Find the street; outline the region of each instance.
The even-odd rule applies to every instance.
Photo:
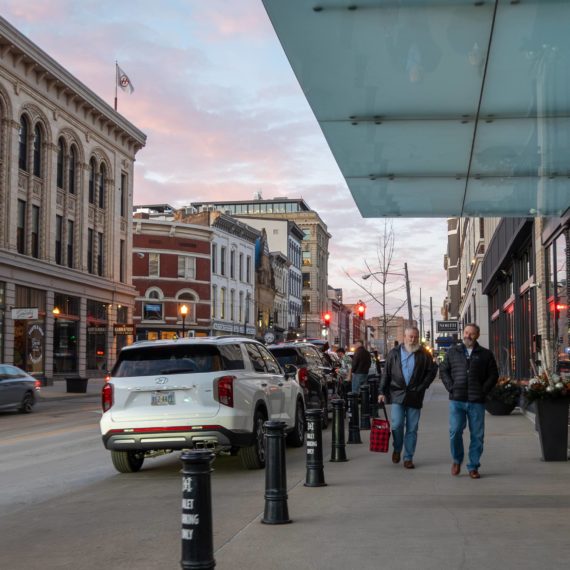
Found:
[[[131,569],[177,568],[180,560],[180,514],[181,482],[179,452],[146,461],[141,472],[128,475],[117,474],[111,463],[109,454],[102,446],[98,425],[100,414],[99,396],[92,396],[81,400],[41,401],[32,414],[2,413],[0,419],[1,443],[0,486],[0,568],[7,570],[60,569]],[[243,529],[263,511],[264,471],[244,471],[237,457],[223,456],[215,459],[213,480],[214,540],[216,550]],[[304,481],[304,449],[287,449],[289,488]]]

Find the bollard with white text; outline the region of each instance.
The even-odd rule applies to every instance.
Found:
[[[322,417],[323,411],[319,409],[306,410],[307,431],[306,429],[306,479],[305,486],[310,487],[319,487],[326,486],[324,475],[322,444]]]
[[[368,384],[362,384],[360,388],[361,411],[360,420],[360,430],[371,430],[370,417],[370,389]]]
[[[180,458],[183,464],[182,473],[182,553],[181,566],[183,570],[213,569],[216,565],[213,553],[213,535],[211,489],[210,474],[213,470],[211,466],[215,457],[214,453],[204,450],[193,450],[183,452]]]
[[[348,444],[361,444],[362,442],[360,435],[359,422],[359,416],[358,401],[359,397],[358,393],[350,392],[348,395],[348,411],[347,415],[349,419],[349,431]]]
[[[346,462],[348,459],[346,454],[344,410],[345,404],[344,399],[332,399],[333,413],[332,444],[331,455],[330,462]]]

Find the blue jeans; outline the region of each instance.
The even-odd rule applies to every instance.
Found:
[[[399,404],[391,404],[391,425],[393,436],[393,447],[394,451],[399,453],[404,447],[404,461],[412,460],[415,451],[417,440],[417,434],[421,412],[420,409],[413,408]]]
[[[354,374],[353,372],[352,377],[352,392],[359,394],[361,384],[366,381],[368,377],[368,373],[360,374]]]
[[[449,401],[450,421],[450,445],[453,462],[461,465],[464,459],[463,432],[468,421],[470,434],[469,461],[467,465],[467,470],[478,470],[480,466],[480,459],[483,452],[485,412],[485,405],[482,403],[474,403],[455,401]]]

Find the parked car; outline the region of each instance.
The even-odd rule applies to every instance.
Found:
[[[2,411],[15,409],[22,413],[31,413],[35,404],[40,388],[41,382],[19,368],[15,366],[7,364],[0,364],[0,410]]]
[[[138,471],[147,457],[162,453],[186,448],[226,450],[239,454],[245,467],[251,469],[265,467],[264,424],[267,419],[285,421],[289,442],[296,447],[304,445],[305,427],[303,392],[295,377],[294,371],[285,374],[276,359],[261,343],[242,337],[204,337],[204,338],[138,342],[122,349],[102,392],[103,413],[100,424],[104,445],[111,453],[112,462],[118,471],[125,473]]]
[[[294,365],[297,380],[303,390],[306,409],[324,409],[323,420],[323,428],[328,427],[328,415],[332,408],[332,396],[335,390],[334,373],[330,365],[324,358],[320,350],[311,343],[293,342],[267,346],[269,350],[276,358],[282,367]]]

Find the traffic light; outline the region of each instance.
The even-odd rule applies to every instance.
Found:
[[[274,325],[274,320],[272,316],[269,316],[268,324],[269,328],[272,328]]]
[[[325,312],[323,316],[324,325],[327,329],[328,328],[330,327],[331,319],[331,315],[329,312]]]
[[[364,318],[365,314],[366,307],[364,303],[361,301],[359,301],[357,305],[357,313],[359,318],[362,319]]]
[[[429,341],[430,341],[431,336],[431,332],[429,330],[427,331],[426,332],[426,340]]]

